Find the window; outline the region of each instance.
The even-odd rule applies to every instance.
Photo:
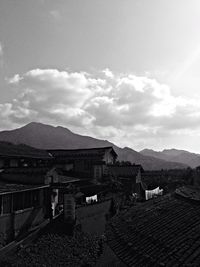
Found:
[[[94,170],[95,174],[95,177],[96,179],[101,178],[101,166],[97,165],[96,165]]]
[[[9,159],[5,159],[4,162],[4,167],[10,167],[10,160]]]
[[[39,206],[39,190],[32,190],[34,191],[29,191],[14,193],[13,196],[13,209],[14,211],[21,210],[32,207],[35,207]]]
[[[32,192],[27,191],[23,193],[24,208],[29,208],[31,205],[31,194],[30,193]]]
[[[3,195],[2,203],[3,205],[2,204],[3,208],[3,214],[6,214],[11,213],[12,207],[12,194],[6,194],[8,195]]]
[[[0,198],[0,214],[7,214],[11,213],[12,207],[12,195],[10,194],[6,194],[8,195],[1,195]]]
[[[14,211],[22,210],[28,208],[34,207],[38,207],[40,204],[40,190],[31,190],[33,191],[29,191],[19,192],[11,194],[11,193],[3,195],[0,196],[0,215],[4,214],[8,214],[13,212]]]
[[[23,200],[22,195],[23,197],[22,193],[14,193],[13,196],[13,210],[15,211],[23,209]]]
[[[32,200],[31,198],[32,202],[32,206],[34,207],[39,206],[39,190],[33,190],[35,191],[31,191],[32,195]]]
[[[90,170],[91,166],[91,162],[88,160],[84,160],[84,169],[86,170]]]

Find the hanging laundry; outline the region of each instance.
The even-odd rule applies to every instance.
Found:
[[[156,194],[156,196],[159,195],[163,195],[163,189],[161,189],[158,187],[152,190],[145,190],[145,199],[147,200],[153,198]]]

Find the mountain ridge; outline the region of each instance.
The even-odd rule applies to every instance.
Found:
[[[185,150],[181,150],[172,148],[173,149],[165,149],[161,151],[155,151],[151,149],[144,149],[140,151],[140,153],[146,156],[150,156],[168,161],[173,161],[183,163],[191,167],[192,168],[194,168],[200,165],[200,154],[190,152]]]
[[[24,144],[40,149],[71,149],[86,148],[101,147],[112,146],[118,155],[118,160],[122,161],[129,161],[136,164],[141,164],[144,169],[153,170],[163,169],[184,168],[189,167],[185,164],[174,162],[170,162],[150,156],[143,155],[140,153],[128,147],[121,148],[114,144],[106,140],[103,140],[88,136],[83,136],[73,132],[67,128],[60,126],[53,126],[46,124],[36,122],[32,122],[28,124],[19,128],[13,130],[1,131],[0,134],[0,141],[4,141],[9,142],[16,144]]]

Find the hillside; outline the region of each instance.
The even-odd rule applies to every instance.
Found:
[[[144,156],[148,156],[157,158],[162,159],[168,161],[173,161],[185,164],[191,167],[192,168],[194,168],[200,165],[200,154],[197,154],[189,152],[184,150],[170,149],[166,149],[162,151],[158,152],[150,149],[145,149],[139,152]]]
[[[149,156],[144,155],[132,149],[127,147],[121,148],[110,142],[106,140],[102,140],[94,138],[88,136],[84,136],[74,133],[68,129],[60,126],[55,127],[39,123],[32,122],[20,128],[13,130],[0,132],[0,141],[11,142],[15,144],[25,144],[36,148],[43,149],[64,149],[87,148],[113,146],[113,147],[118,155],[118,160],[131,161],[132,163],[141,164],[145,170],[150,170],[167,169],[180,168],[184,168],[188,166],[182,163],[172,162],[168,162],[164,160]]]

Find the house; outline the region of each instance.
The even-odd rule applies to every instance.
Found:
[[[18,145],[15,145],[11,143],[5,142],[0,142],[0,169],[5,168],[17,168],[22,167],[20,168],[33,167],[48,167],[49,165],[52,161],[52,156],[44,150],[42,150],[27,146],[22,144]]]
[[[107,175],[107,164],[114,164],[117,158],[117,154],[112,147],[103,147],[99,148],[75,149],[70,150],[66,149],[47,150],[55,159],[56,166],[60,166],[70,175],[78,178],[85,179],[92,179],[97,182],[101,181],[103,177]]]
[[[46,151],[40,150],[24,145],[16,145],[5,142],[0,142],[0,243],[2,246],[11,241],[23,235],[28,231],[44,222],[54,214],[52,209],[55,205],[57,199],[54,190],[50,186],[48,175],[48,172],[51,167],[52,161],[52,157]]]
[[[50,189],[49,185],[33,185],[13,184],[2,182],[0,182],[0,248],[15,239],[19,238],[35,227],[45,222],[50,216]]]
[[[187,199],[189,191],[184,190],[185,192],[181,197],[177,198],[175,194],[170,194],[163,196],[156,200],[141,204],[137,206],[133,206],[122,214],[114,217],[109,221],[106,229],[107,243],[113,251],[123,262],[127,266],[199,266],[200,258],[200,251],[199,247],[200,233],[199,228],[200,208],[199,210],[200,199],[199,197],[192,200]],[[194,194],[194,189],[190,192]]]
[[[136,193],[139,198],[144,198],[145,194],[146,186],[142,180],[142,175],[140,174],[144,171],[141,165],[136,165],[132,164],[134,165],[109,165],[109,175],[113,180],[120,181],[123,186],[123,188],[127,194],[131,194],[131,195]]]
[[[0,142],[0,180],[13,183],[32,184],[44,184],[46,178],[45,176],[52,164],[52,160],[53,160],[52,156],[48,154],[45,150],[41,150],[24,145],[15,145],[11,143],[5,142]]]

